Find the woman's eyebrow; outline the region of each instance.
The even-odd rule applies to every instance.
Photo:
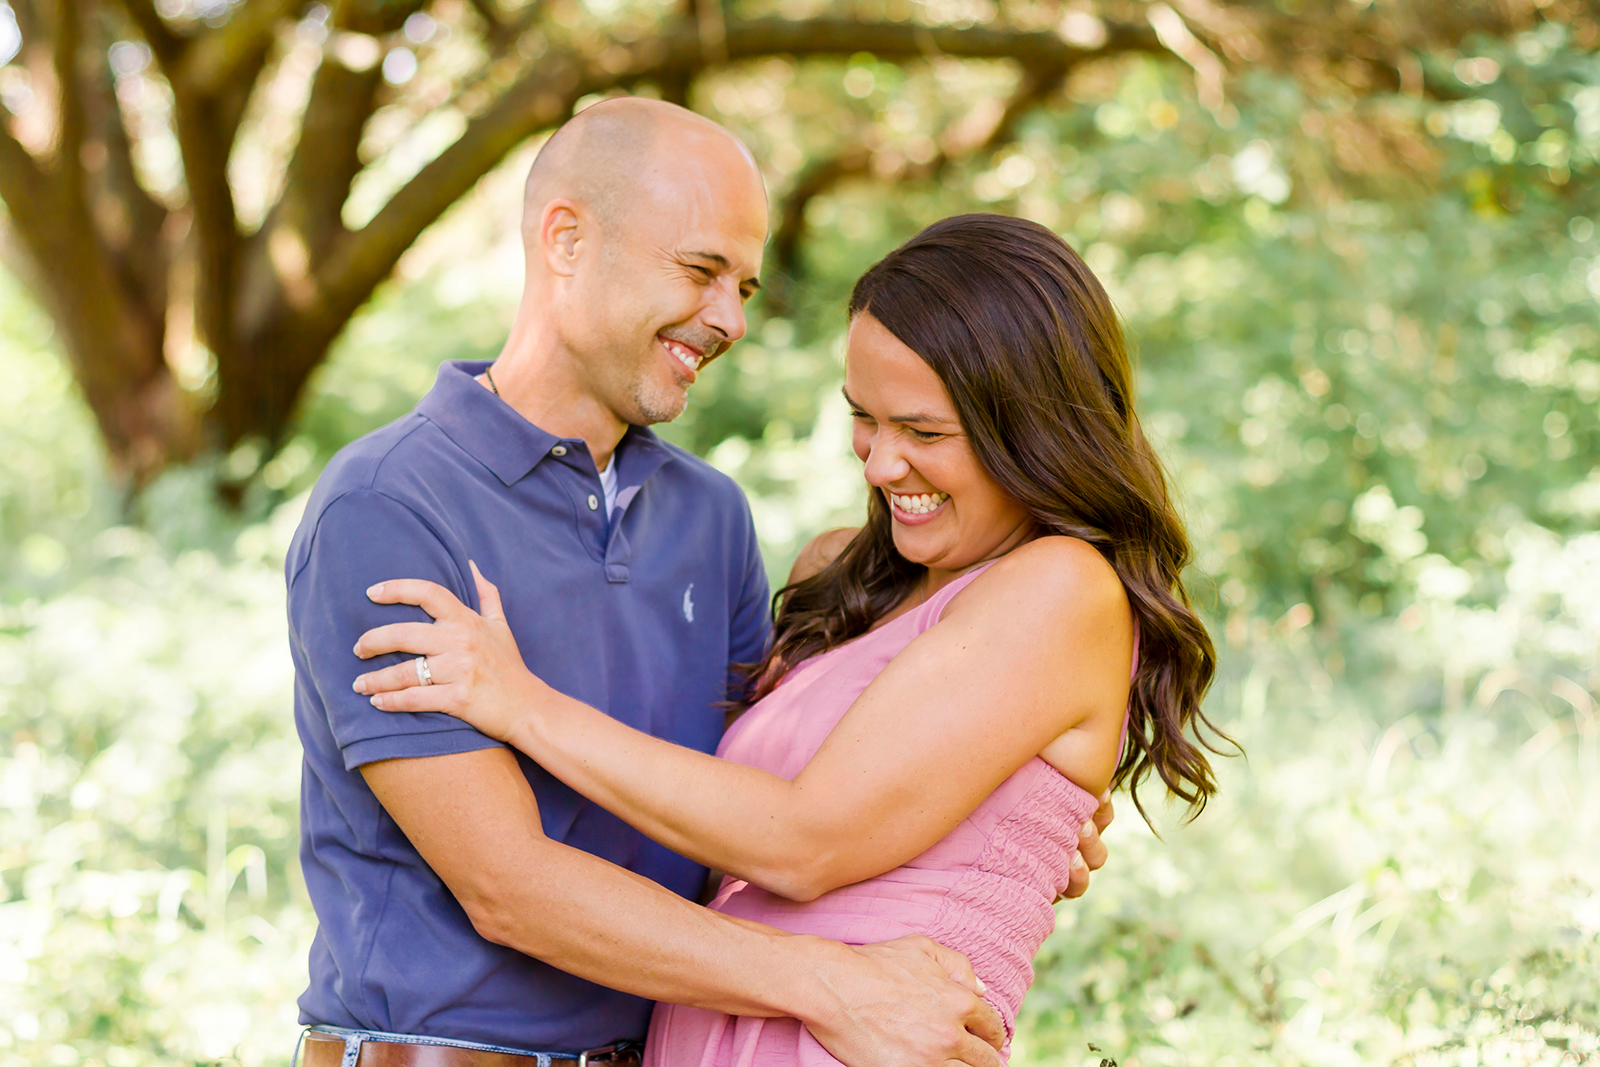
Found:
[[[940,416],[918,412],[914,412],[890,417],[889,421],[902,424],[915,423],[945,423],[955,422],[959,420],[945,416]],[[846,390],[841,389],[841,393],[846,401],[853,409],[860,411],[865,410],[852,399]]]

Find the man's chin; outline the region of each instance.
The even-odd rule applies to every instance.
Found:
[[[642,384],[635,390],[633,400],[637,418],[628,420],[637,425],[651,425],[673,421],[683,414],[688,404],[688,392],[686,388],[668,387],[664,388],[653,384],[648,385]]]

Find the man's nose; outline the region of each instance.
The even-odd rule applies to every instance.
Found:
[[[748,330],[743,301],[735,283],[723,278],[710,287],[707,304],[702,313],[701,322],[723,335],[726,344],[731,344],[742,338]]]

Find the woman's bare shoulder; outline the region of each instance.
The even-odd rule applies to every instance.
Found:
[[[790,585],[812,577],[834,561],[859,532],[858,527],[843,527],[827,530],[811,539],[801,550],[797,556],[788,580]]]
[[[1053,535],[1037,538],[1002,557],[952,600],[950,607],[999,606],[1024,618],[1029,616],[1059,618],[1065,615],[1093,619],[1132,618],[1126,592],[1113,566],[1096,548],[1079,538]]]

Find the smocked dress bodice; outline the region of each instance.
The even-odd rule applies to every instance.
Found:
[[[1023,997],[1033,978],[1032,958],[1054,927],[1053,901],[1065,890],[1079,829],[1098,807],[1097,799],[1036,757],[1017,770],[952,831],[920,855],[882,875],[829,892],[809,902],[789,901],[741,880],[725,879],[711,908],[731,915],[855,945],[882,941],[921,933],[967,956],[1010,1033]],[[864,635],[796,666],[775,690],[730,726],[717,755],[793,779],[855,700],[898,652],[937,622],[944,606],[982,570],[952,581],[922,605]],[[834,1067],[837,1063],[796,1020],[737,1017],[662,1003],[655,1009],[646,1054],[646,1067]]]

